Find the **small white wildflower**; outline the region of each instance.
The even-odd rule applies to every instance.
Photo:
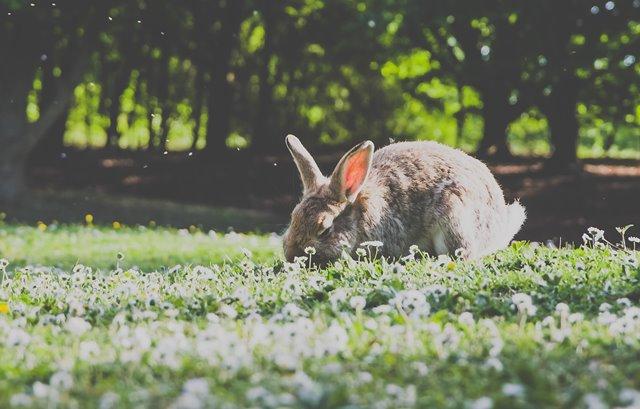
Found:
[[[584,320],[584,316],[582,313],[576,312],[577,313],[573,313],[568,316],[568,322],[572,324],[580,322]]]
[[[594,393],[590,393],[586,395],[583,398],[585,406],[589,409],[608,409],[608,404],[604,403],[600,396]]]
[[[629,408],[633,407],[640,406],[640,391],[633,389],[629,388],[625,388],[620,391],[619,395],[619,399],[623,404],[627,404]]]
[[[79,355],[82,360],[89,360],[99,356],[101,351],[100,347],[97,342],[93,341],[82,341],[79,346]]]
[[[387,304],[382,304],[384,305],[380,305],[373,308],[372,311],[377,314],[385,314],[389,313],[392,309],[392,306],[391,306]]]
[[[471,402],[470,407],[472,409],[489,409],[493,408],[493,400],[489,397],[482,397],[478,399],[475,399],[477,400]]]
[[[589,227],[588,229],[589,235],[590,233],[593,237],[593,239],[594,243],[599,241],[603,239],[604,237],[604,231],[600,229],[593,227]]]
[[[184,384],[183,388],[184,392],[201,397],[206,397],[209,393],[209,386],[207,380],[203,378],[192,378],[194,379],[187,380]]]
[[[565,303],[561,302],[556,305],[555,310],[558,314],[563,315],[567,315],[570,311],[570,310],[569,306]]]
[[[347,291],[343,288],[337,288],[330,294],[329,299],[330,302],[334,308],[340,304],[346,302],[347,296]]]
[[[517,293],[512,296],[512,301],[516,306],[519,312],[524,313],[527,315],[532,316],[536,314],[537,308],[533,304],[531,296],[527,294],[521,293]]]
[[[83,319],[79,317],[72,317],[67,320],[65,327],[65,329],[74,335],[79,336],[83,334],[91,329],[91,324]]]
[[[310,246],[309,246],[304,249],[304,253],[310,256],[315,255],[316,253],[316,249],[314,247]]]
[[[516,397],[521,397],[524,395],[525,389],[523,385],[515,383],[507,383],[503,385],[502,389],[502,393],[507,396]]]
[[[111,409],[116,408],[119,400],[119,397],[115,392],[109,391],[107,392],[106,392],[100,397],[99,406],[100,409]]]
[[[10,406],[15,407],[31,407],[33,404],[31,396],[25,393],[18,393],[13,395],[12,395],[10,399]]]
[[[360,296],[354,296],[350,299],[349,303],[352,308],[357,311],[359,311],[363,310],[366,305],[366,301],[364,297]]]
[[[472,313],[465,311],[459,315],[458,320],[459,323],[466,326],[473,326],[475,323],[475,321]]]
[[[293,303],[287,303],[282,309],[282,313],[285,317],[290,318],[295,318],[308,315],[306,311],[302,309],[297,305]]]
[[[51,387],[55,388],[58,390],[65,391],[71,389],[73,385],[73,378],[68,372],[64,371],[60,371],[53,374],[50,379],[49,383]]]
[[[616,300],[617,305],[618,304],[625,307],[629,307],[632,305],[631,301],[627,298],[625,297],[623,297]]]
[[[640,243],[640,238],[639,238],[635,236],[631,236],[627,239],[631,242],[634,243]],[[1,261],[0,259],[0,263],[1,265]]]
[[[231,319],[235,319],[236,318],[238,314],[235,308],[227,304],[223,304],[219,306],[219,313]]]

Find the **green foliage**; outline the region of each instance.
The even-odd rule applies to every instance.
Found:
[[[506,139],[514,153],[549,155],[563,139],[579,138],[578,149],[580,156],[637,156],[638,125],[640,121],[640,64],[637,49],[640,27],[640,8],[633,2],[564,2],[542,0],[539,7],[504,1],[476,2],[457,0],[436,3],[413,0],[364,2],[315,0],[270,2],[197,1],[176,5],[160,0],[152,3],[140,1],[84,6],[77,19],[70,19],[70,8],[30,6],[9,0],[1,3],[30,25],[38,28],[37,38],[50,40],[49,56],[42,56],[36,40],[27,59],[17,55],[8,61],[29,61],[34,84],[26,97],[27,120],[36,122],[48,106],[41,96],[69,73],[81,34],[96,29],[84,78],[76,83],[64,141],[68,145],[91,149],[116,143],[122,149],[191,150],[208,146],[281,150],[281,134],[294,131],[319,144],[339,144],[366,137],[380,142],[395,139],[433,139],[474,151],[483,139]],[[578,128],[552,130],[549,124],[571,123],[570,116],[576,116]],[[2,31],[13,35],[12,20],[7,19]],[[483,124],[497,122],[496,130],[485,130]],[[101,24],[86,23],[100,14]],[[46,84],[47,74],[56,79]]]

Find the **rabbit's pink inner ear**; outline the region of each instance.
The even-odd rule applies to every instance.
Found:
[[[356,198],[353,195],[358,193],[364,182],[368,172],[369,164],[369,152],[365,150],[353,154],[347,161],[343,174],[343,188],[347,197],[352,200]]]

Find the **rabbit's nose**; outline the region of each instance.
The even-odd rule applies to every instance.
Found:
[[[285,250],[285,257],[288,262],[294,262],[295,257],[296,257],[302,254],[302,251],[296,247],[287,247]]]

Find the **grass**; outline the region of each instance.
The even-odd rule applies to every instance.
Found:
[[[209,235],[195,231],[128,228],[119,230],[66,226],[41,231],[31,227],[1,226],[0,257],[7,257],[0,294],[0,407],[317,407],[572,408],[637,407],[640,403],[640,307],[640,261],[631,241],[622,246],[608,244],[595,229],[584,247],[555,249],[521,242],[478,262],[410,256],[398,263],[347,258],[324,270],[308,269],[306,261],[291,265],[280,261],[278,240],[265,236]],[[123,260],[114,260],[118,251],[124,254]]]
[[[212,231],[206,232],[194,227],[183,229],[141,226],[115,228],[100,226],[90,227],[74,225],[50,225],[38,224],[38,226],[11,225],[0,228],[0,256],[7,258],[16,266],[34,265],[55,267],[70,270],[77,264],[89,265],[96,269],[109,270],[120,266],[148,271],[180,265],[207,265],[224,263],[239,259],[248,249],[256,261],[269,261],[279,254],[280,244],[278,237],[274,235],[250,235],[242,233],[220,233]]]

